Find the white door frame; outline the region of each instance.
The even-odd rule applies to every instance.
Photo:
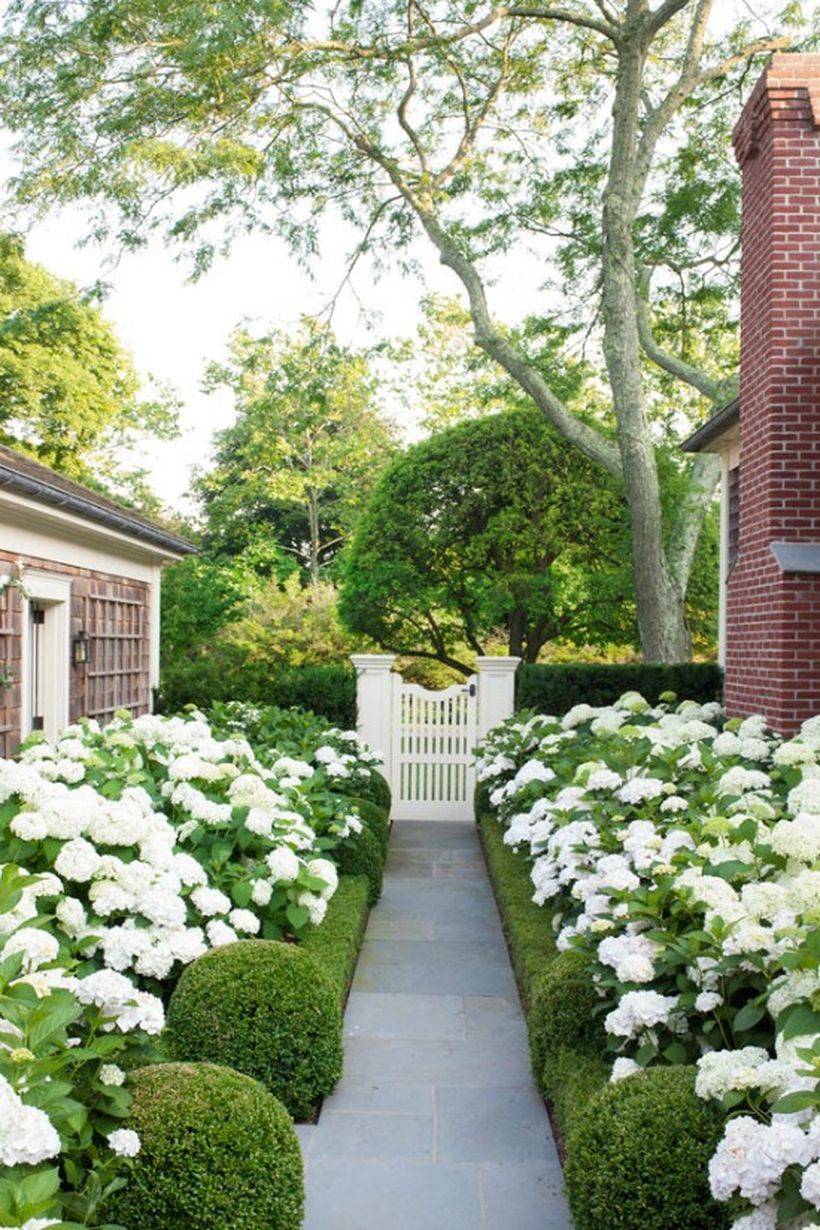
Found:
[[[44,734],[52,740],[69,721],[70,668],[71,578],[43,571],[26,569],[21,578],[25,592],[22,628],[21,729],[23,739],[31,732],[32,723],[31,696],[32,648],[30,631],[32,602],[46,608],[43,644],[43,665],[45,672]]]

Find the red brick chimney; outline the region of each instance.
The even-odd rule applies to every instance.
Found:
[[[726,583],[726,702],[731,714],[763,713],[775,729],[789,734],[807,717],[820,712],[820,55],[776,54],[755,88],[734,131],[735,152],[743,174],[740,414],[739,527],[737,558]]]

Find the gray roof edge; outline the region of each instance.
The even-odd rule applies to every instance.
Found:
[[[711,444],[739,421],[740,405],[740,397],[736,397],[718,410],[699,428],[681,444],[682,451],[690,453],[697,453],[703,451],[707,445]]]
[[[121,511],[100,504],[31,476],[22,474],[11,467],[0,463],[0,486],[44,504],[62,508],[86,519],[115,530],[136,540],[180,556],[195,553],[197,548],[185,539],[158,526],[151,525],[136,517],[131,517],[125,509]]]

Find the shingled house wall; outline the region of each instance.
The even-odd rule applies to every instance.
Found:
[[[74,638],[82,629],[89,638],[89,662],[86,666],[71,667],[69,694],[69,719],[90,716],[104,723],[122,706],[136,715],[149,711],[151,702],[150,588],[147,583],[113,574],[65,565],[48,559],[19,555],[0,549],[0,573],[17,577],[27,568],[71,578],[70,635]],[[24,599],[19,589],[9,585],[0,596],[0,671],[13,681],[0,692],[0,756],[12,756],[20,741],[22,713],[22,646]]]

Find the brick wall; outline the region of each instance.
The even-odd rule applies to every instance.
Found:
[[[743,179],[740,427],[740,511],[739,556],[727,582],[726,701],[731,714],[765,713],[774,728],[790,733],[807,717],[820,712],[820,575],[781,572],[770,546],[779,541],[820,543],[820,55],[775,55],[752,95],[734,132],[735,148]]]
[[[70,636],[74,637],[82,628],[89,637],[89,663],[83,667],[70,667],[69,717],[71,721],[85,715],[106,722],[120,706],[138,714],[150,709],[150,592],[146,583],[109,574],[64,565],[45,559],[17,555],[0,550],[0,573],[29,568],[71,577]],[[0,756],[12,755],[19,741],[21,720],[22,630],[24,602],[19,590],[9,588],[0,598],[0,669],[9,668],[15,682],[0,693]]]

